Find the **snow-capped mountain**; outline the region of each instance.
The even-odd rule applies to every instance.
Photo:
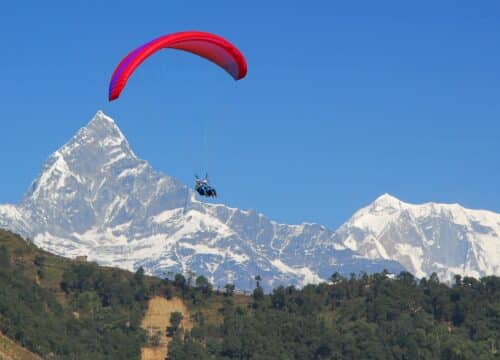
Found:
[[[336,231],[335,241],[343,243],[347,247],[371,259],[389,259],[396,260],[418,277],[427,276],[435,271],[441,279],[449,280],[456,274],[476,277],[488,275],[500,275],[500,214],[487,211],[466,209],[457,204],[443,204],[429,203],[418,205],[405,203],[385,193],[370,205],[356,212],[351,219]]]
[[[26,221],[22,210],[13,205],[8,204],[6,205],[0,205],[0,228],[5,229],[10,229],[15,232],[26,238],[30,237],[32,233],[30,227]]]
[[[89,124],[80,130],[72,139],[49,158],[39,176],[33,183],[18,206],[6,205],[0,207],[0,226],[30,238],[39,246],[54,253],[69,257],[83,255],[102,264],[134,269],[143,266],[147,272],[161,276],[173,272],[192,272],[205,275],[219,287],[231,282],[241,289],[251,289],[254,285],[253,277],[260,274],[267,289],[280,284],[301,285],[327,278],[336,271],[345,274],[362,271],[370,272],[385,269],[396,272],[403,269],[400,264],[392,260],[363,258],[336,240],[335,233],[318,224],[286,225],[277,223],[253,211],[245,211],[218,204],[204,203],[185,185],[173,178],[155,171],[147,162],[138,158],[113,120],[99,111]]]

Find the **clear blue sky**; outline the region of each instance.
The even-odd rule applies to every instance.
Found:
[[[336,228],[356,210],[387,191],[407,202],[457,202],[468,207],[500,210],[500,1],[246,1],[161,1],[88,1],[84,2],[24,1],[3,3],[0,12],[0,120],[2,137],[0,143],[0,203],[17,202],[48,156],[64,143],[100,109],[115,118],[137,155],[151,162],[155,168],[190,183],[194,172],[202,172],[205,162],[225,204],[254,209],[282,222],[314,221]],[[237,83],[212,64],[183,52],[165,51],[147,61],[133,76],[118,102],[107,103],[108,79],[121,57],[140,44],[158,36],[188,28],[214,32],[230,39],[245,53],[250,68],[247,78]],[[202,160],[204,127],[208,135],[208,158]]]

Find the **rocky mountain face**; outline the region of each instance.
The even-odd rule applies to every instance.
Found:
[[[335,232],[317,224],[286,225],[275,222],[258,213],[204,202],[187,186],[171,177],[156,171],[145,161],[137,158],[115,122],[99,111],[93,119],[68,142],[48,159],[41,172],[18,205],[0,205],[0,228],[6,228],[33,240],[39,246],[56,254],[71,257],[83,255],[102,264],[134,270],[141,266],[149,273],[161,276],[179,272],[204,275],[219,287],[231,282],[241,289],[251,289],[254,285],[253,277],[260,274],[267,289],[280,285],[300,285],[327,279],[336,271],[342,274],[388,270],[396,273],[406,268],[420,278],[435,272],[443,279],[451,279],[454,274],[474,276],[500,275],[500,215],[492,212],[466,209],[456,204],[408,204],[386,194],[356,213]]]
[[[160,276],[180,272],[204,275],[219,287],[231,282],[241,289],[251,289],[254,285],[253,277],[260,274],[267,289],[280,285],[301,285],[326,279],[336,271],[343,274],[379,271],[385,268],[396,273],[403,269],[399,263],[388,259],[369,258],[361,256],[337,239],[338,235],[318,224],[287,225],[277,223],[256,212],[236,209],[219,204],[205,203],[187,186],[171,177],[156,171],[145,161],[136,157],[114,120],[99,111],[93,119],[68,142],[48,159],[40,174],[17,206],[7,205],[0,206],[0,226],[32,239],[37,245],[53,253],[69,257],[84,255],[98,263],[134,270],[141,266],[148,272]]]
[[[487,211],[466,209],[457,204],[441,204],[431,203],[416,205],[405,203],[389,195],[385,194],[368,206],[355,213],[352,218],[336,231],[335,240],[366,257],[373,259],[389,259],[396,260],[418,277],[428,276],[435,271],[440,278],[449,280],[456,274],[476,277],[488,275],[500,275],[500,214]]]

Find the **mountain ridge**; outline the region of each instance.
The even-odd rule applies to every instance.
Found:
[[[297,225],[280,224],[252,210],[242,210],[221,204],[205,203],[187,186],[174,178],[154,170],[148,162],[137,157],[114,120],[99,110],[91,121],[51,156],[18,205],[0,205],[0,226],[29,237],[39,246],[56,254],[71,257],[84,255],[105,265],[112,265],[131,270],[143,266],[149,273],[162,276],[168,273],[193,271],[204,275],[220,287],[232,282],[242,289],[250,289],[254,286],[253,277],[259,274],[263,279],[263,285],[269,289],[278,285],[302,285],[327,279],[336,271],[345,274],[362,271],[375,272],[386,268],[397,273],[404,269],[398,262],[403,262],[406,268],[420,275],[430,275],[419,265],[407,260],[402,252],[388,254],[383,242],[373,238],[382,235],[378,226],[385,226],[407,208],[407,204],[388,194],[382,195],[371,204],[355,213],[352,218],[336,231],[330,230],[320,224],[308,223]],[[392,242],[404,243],[401,237]],[[362,228],[367,219],[369,224],[368,228]],[[485,266],[495,271],[499,268]]]
[[[398,261],[417,276],[427,276],[434,272],[446,279],[451,279],[453,275],[481,276],[500,273],[500,214],[486,210],[467,209],[456,203],[450,204],[443,204],[432,202],[421,204],[412,204],[404,202],[385,193],[369,205],[359,210],[337,230],[337,241],[369,258],[389,258]],[[406,243],[402,244],[401,240],[404,236]],[[404,250],[401,245],[407,245]]]

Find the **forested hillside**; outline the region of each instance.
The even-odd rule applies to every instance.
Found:
[[[393,280],[385,274],[354,276],[348,279],[333,274],[331,284],[310,285],[300,290],[290,287],[279,287],[269,295],[264,295],[258,284],[248,305],[242,305],[228,292],[217,309],[221,317],[220,321],[207,321],[201,312],[196,315],[196,325],[190,332],[175,334],[169,350],[170,359],[406,359],[500,359],[500,277],[486,277],[480,280],[456,277],[453,287],[440,283],[436,276],[418,282],[410,273],[402,273]],[[213,296],[207,293],[205,300],[209,302]]]
[[[131,359],[138,358],[141,346],[145,341],[146,336],[139,326],[146,304],[147,293],[144,277],[140,272],[134,275],[120,270],[99,267],[95,264],[66,260],[41,251],[31,244],[8,232],[0,231],[0,331],[5,335],[31,351],[45,358],[64,359]]]
[[[280,287],[265,295],[257,274],[255,290],[249,296],[238,293],[232,284],[216,291],[204,276],[171,274],[165,279],[147,277],[140,268],[135,274],[112,268],[100,267],[93,263],[66,259],[44,252],[14,234],[0,230],[0,331],[19,345],[47,359],[138,359],[143,345],[162,346],[157,334],[144,332],[140,327],[149,299],[153,297],[180,298],[189,311],[192,330],[183,329],[181,313],[172,313],[169,326],[164,331],[170,337],[168,358],[173,360],[196,359],[500,359],[500,277],[487,277],[480,279],[456,277],[453,285],[442,284],[436,276],[420,280],[405,272],[395,276],[384,273],[372,275],[362,274],[348,278],[333,274],[328,284],[309,285],[302,289]]]

